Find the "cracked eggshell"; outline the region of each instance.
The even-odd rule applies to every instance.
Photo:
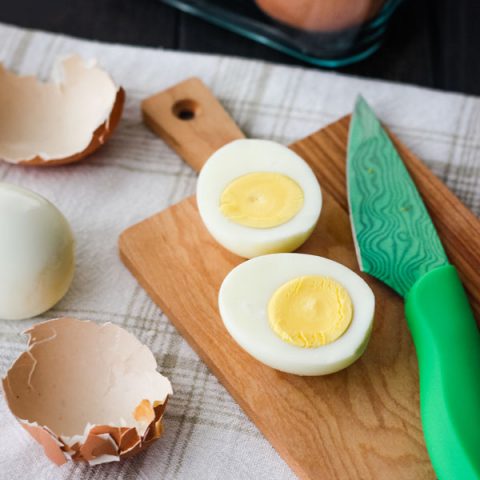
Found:
[[[59,60],[53,70],[50,83],[39,82],[37,78],[30,76],[19,76],[7,70],[0,65],[0,158],[10,163],[32,166],[52,166],[76,162],[91,154],[107,141],[117,125],[122,113],[125,96],[124,90],[113,82],[112,78],[93,61],[85,61],[76,54]]]
[[[87,462],[91,465],[113,461],[132,456],[160,437],[162,433],[162,417],[172,390],[169,380],[157,371],[157,364],[151,351],[137,339],[125,330],[111,323],[100,324],[69,318],[60,318],[37,324],[24,333],[29,334],[28,349],[18,357],[7,373],[2,383],[8,406],[21,425],[42,445],[47,456],[59,466],[69,460]]]

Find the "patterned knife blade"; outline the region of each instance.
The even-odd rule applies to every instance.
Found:
[[[418,191],[400,157],[387,134],[371,109],[363,98],[359,95],[351,121],[349,136],[347,164],[347,179],[350,215],[360,269],[383,281],[404,297],[415,282],[427,272],[439,266],[448,264],[448,260],[438,235]]]
[[[480,480],[480,377],[480,335],[468,300],[455,267],[449,264],[444,250],[422,200],[402,161],[387,134],[364,99],[360,97],[357,101],[350,128],[348,151],[347,179],[352,227],[361,268],[390,286],[405,298],[406,319],[415,344],[419,364],[420,384],[420,409],[427,448],[434,468],[439,480]]]

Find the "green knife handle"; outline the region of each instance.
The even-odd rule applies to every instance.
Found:
[[[406,298],[406,317],[415,345],[418,357],[420,377],[420,406],[423,429],[427,447],[435,472],[440,480],[480,480],[480,334],[465,292],[454,266],[446,265],[435,269],[421,277],[411,289]]]

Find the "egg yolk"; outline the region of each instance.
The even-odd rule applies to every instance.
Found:
[[[289,281],[277,289],[271,298],[268,305],[268,313],[269,323],[274,332],[284,341],[299,347],[312,348],[328,344],[334,341],[344,334],[352,321],[353,309],[351,298],[345,288],[339,283],[331,278],[313,275],[299,277]]]
[[[231,182],[222,193],[220,200],[220,209],[224,216],[238,224],[249,227],[258,228],[272,228],[288,222],[302,209],[304,201],[303,191],[295,181],[286,175],[270,172],[255,172],[239,177]]]

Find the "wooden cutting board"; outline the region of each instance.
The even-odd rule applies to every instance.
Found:
[[[126,230],[120,237],[120,254],[123,261],[140,283],[299,477],[308,480],[401,479],[435,479],[424,444],[419,415],[419,394],[416,355],[404,318],[402,299],[387,287],[365,275],[376,296],[375,326],[368,349],[360,360],[344,371],[324,377],[302,377],[281,373],[259,363],[238,347],[224,328],[217,309],[217,293],[224,276],[243,260],[220,247],[207,232],[200,219],[193,196]],[[146,122],[158,133],[197,171],[212,152],[228,141],[242,137],[242,133],[203,84],[198,79],[192,79],[144,101],[143,108]],[[358,272],[348,217],[345,187],[345,160],[349,118],[344,118],[290,146],[312,166],[322,186],[324,204],[319,223],[312,236],[299,251],[333,258]],[[424,197],[451,260],[457,267],[465,283],[478,320],[480,308],[480,224],[477,218],[415,157],[395,139],[396,145]]]

